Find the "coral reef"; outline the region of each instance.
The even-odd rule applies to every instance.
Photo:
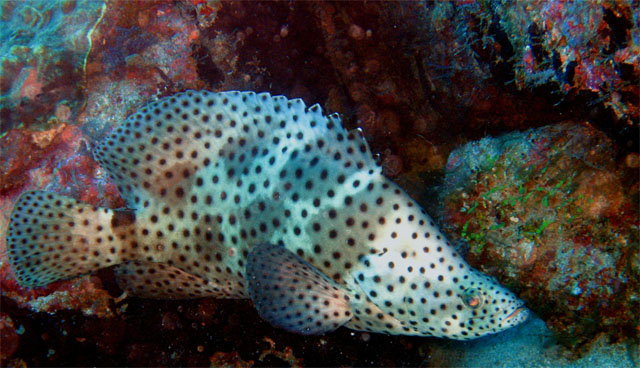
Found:
[[[2,123],[0,130],[5,133],[10,128],[21,126],[33,128],[32,126],[43,127],[53,119],[67,119],[79,112],[82,102],[82,96],[85,92],[83,78],[87,55],[91,47],[91,40],[89,36],[100,18],[105,6],[102,1],[80,0],[52,1],[3,1],[0,7],[0,20],[3,25],[0,29],[0,114]]]
[[[3,1],[0,10],[0,179],[0,360],[2,365],[186,365],[193,366],[302,365],[429,365],[456,364],[438,357],[438,340],[365,334],[342,330],[325,337],[302,337],[276,330],[259,318],[250,302],[225,300],[157,301],[123,298],[110,270],[34,290],[18,287],[7,259],[4,234],[14,201],[26,189],[50,189],[92,204],[116,208],[125,205],[115,187],[90,154],[93,144],[143,103],[186,89],[269,91],[322,104],[326,111],[338,111],[349,128],[361,128],[385,171],[443,224],[474,266],[496,277],[520,294],[557,334],[570,353],[585,353],[593,340],[638,338],[639,263],[638,250],[638,135],[639,16],[630,0],[516,2],[499,0],[444,2],[226,2],[213,0],[145,1]],[[528,131],[491,138],[515,130]]]
[[[589,118],[616,137],[624,135],[627,129],[638,129],[640,86],[640,19],[632,1],[572,1],[554,0],[539,2],[516,2],[497,0],[472,2],[426,3],[431,17],[430,29],[444,32],[440,39],[453,38],[456,49],[436,54],[450,59],[453,71],[471,69],[466,73],[478,81],[489,77],[514,85],[520,90],[530,90],[548,95],[557,105],[566,106],[579,102],[589,107]],[[450,65],[441,61],[440,65]]]

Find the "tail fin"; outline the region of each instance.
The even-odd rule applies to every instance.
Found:
[[[24,286],[42,286],[60,279],[67,279],[105,267],[120,263],[122,242],[112,231],[112,221],[114,210],[95,207],[81,203],[71,198],[43,191],[30,191],[22,194],[15,205],[8,228],[7,241],[9,258],[19,283]]]

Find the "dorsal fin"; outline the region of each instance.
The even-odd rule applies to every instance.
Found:
[[[193,173],[203,167],[240,157],[248,157],[267,154],[265,149],[275,146],[321,149],[322,154],[334,156],[339,153],[347,169],[359,170],[363,167],[376,167],[365,140],[346,133],[337,114],[324,116],[319,105],[314,105],[307,109],[301,99],[288,99],[282,96],[272,96],[268,93],[187,91],[151,103],[132,115],[119,127],[99,144],[94,151],[95,158],[112,176],[129,207],[136,208],[159,196],[170,202],[172,197],[181,197],[191,185],[189,181],[194,180]]]

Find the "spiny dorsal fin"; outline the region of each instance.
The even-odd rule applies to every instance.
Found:
[[[129,207],[136,208],[143,206],[155,198],[164,197],[166,201],[182,197],[192,185],[194,171],[210,165],[225,165],[225,161],[249,159],[258,155],[279,154],[276,149],[292,148],[320,150],[317,152],[343,161],[346,169],[356,171],[364,167],[374,168],[374,163],[365,141],[346,133],[337,114],[325,117],[319,105],[314,105],[307,109],[301,99],[288,99],[282,96],[272,96],[268,93],[187,91],[151,103],[134,114],[97,146],[94,152],[95,158],[112,176]]]

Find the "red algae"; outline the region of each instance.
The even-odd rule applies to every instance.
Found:
[[[19,286],[13,281],[2,281],[3,290],[2,295],[11,299],[19,306],[30,309],[36,312],[54,313],[63,310],[77,310],[82,312],[83,314],[102,318],[111,317],[115,314],[112,308],[113,297],[108,294],[102,287],[100,280],[94,277],[86,277],[75,280],[55,283],[50,285],[45,288],[37,290],[30,290]]]
[[[272,339],[265,337],[263,340],[269,344],[269,348],[262,351],[258,359],[261,361],[264,361],[266,357],[271,355],[288,363],[292,367],[302,367],[304,363],[303,364],[303,359],[297,358],[294,356],[293,351],[291,347],[285,347],[283,351],[275,350],[275,343]]]
[[[210,358],[211,367],[239,368],[244,367],[253,367],[255,363],[253,360],[246,361],[242,360],[237,352],[226,353],[222,352],[215,352]]]

